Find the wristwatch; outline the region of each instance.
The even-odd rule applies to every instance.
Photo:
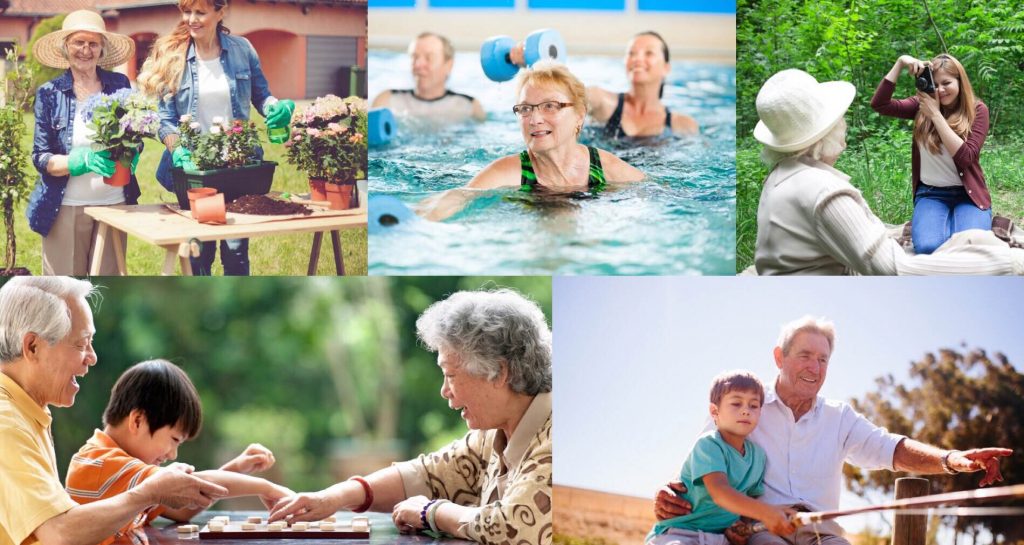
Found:
[[[949,450],[942,456],[941,461],[941,466],[945,473],[950,474],[957,474],[960,472],[957,470],[952,468],[949,463],[949,456],[956,451]]]

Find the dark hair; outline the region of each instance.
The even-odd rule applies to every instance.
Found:
[[[633,39],[645,35],[654,37],[661,43],[663,56],[666,63],[670,62],[669,48],[666,41],[664,39],[660,34],[654,31],[645,31],[634,35]],[[665,85],[663,81],[659,89],[659,98],[662,98]]]
[[[719,405],[723,397],[730,392],[737,391],[749,392],[757,394],[760,398],[762,405],[764,401],[764,388],[761,382],[754,374],[747,371],[728,371],[718,375],[713,379],[710,394],[710,402],[716,405]]]
[[[131,411],[138,409],[145,415],[151,434],[164,427],[180,425],[190,439],[199,433],[202,423],[202,411],[200,399],[194,386],[184,371],[167,360],[156,359],[137,363],[121,375],[112,389],[110,399],[103,415],[103,423],[107,426],[118,425],[130,416]]]

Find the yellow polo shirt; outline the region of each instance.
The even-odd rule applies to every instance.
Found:
[[[48,409],[39,407],[22,388],[7,375],[0,373],[0,463],[0,545],[32,545],[39,541],[32,533],[44,522],[77,506],[64,489],[59,478],[50,428],[52,418]]]

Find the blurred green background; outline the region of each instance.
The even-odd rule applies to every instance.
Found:
[[[551,321],[551,282],[549,277],[244,278],[166,278],[95,278],[103,296],[93,304],[96,331],[94,345],[99,361],[84,379],[74,407],[54,410],[53,430],[60,474],[63,480],[71,457],[101,424],[101,415],[115,380],[130,365],[150,358],[166,358],[184,368],[196,386],[203,401],[204,421],[200,435],[180,448],[178,460],[203,469],[215,468],[241,452],[251,442],[260,442],[276,453],[277,465],[264,475],[297,491],[320,489],[355,474],[362,474],[437,448],[466,433],[465,423],[439,394],[442,380],[435,356],[416,341],[415,320],[427,306],[456,291],[510,286],[537,302]],[[259,501],[219,503],[218,508],[259,508]]]

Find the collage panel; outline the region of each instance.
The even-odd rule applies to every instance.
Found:
[[[370,165],[369,271],[371,275],[484,273],[501,274],[732,274],[734,270],[735,148],[735,8],[733,2],[707,2],[536,0],[391,0],[371,2],[369,27]]]
[[[3,268],[39,275],[245,275],[366,274],[366,1],[295,2],[206,0],[12,0],[0,3],[1,86],[0,175],[3,184],[6,249]]]
[[[226,539],[237,544],[266,539],[385,544],[501,542],[544,543],[551,541],[551,285],[549,277],[425,277],[338,279],[267,278],[247,279],[92,279],[20,277],[0,284],[0,529],[0,543],[180,543],[184,540]]]
[[[1024,275],[1024,234],[1017,225],[1024,216],[1020,162],[1022,114],[1020,54],[1022,14],[1019,1],[995,1],[972,7],[958,1],[828,1],[812,3],[781,0],[766,2],[737,2],[738,97],[737,108],[737,272],[766,275],[940,275],[945,274]]]
[[[559,544],[694,543],[784,543],[917,544],[1015,543],[1022,538],[1021,400],[1024,395],[1024,344],[1017,333],[1024,287],[1018,279],[984,278],[871,279],[661,278],[579,278],[554,279],[556,338],[555,397],[554,542]],[[892,510],[902,485],[919,487],[912,495],[953,494],[941,508]],[[965,501],[965,495],[992,494],[987,503]],[[843,513],[834,519],[789,510],[799,511]],[[787,521],[804,521],[794,536]],[[886,510],[855,515],[849,511],[881,508]],[[925,479],[899,483],[908,475]]]

